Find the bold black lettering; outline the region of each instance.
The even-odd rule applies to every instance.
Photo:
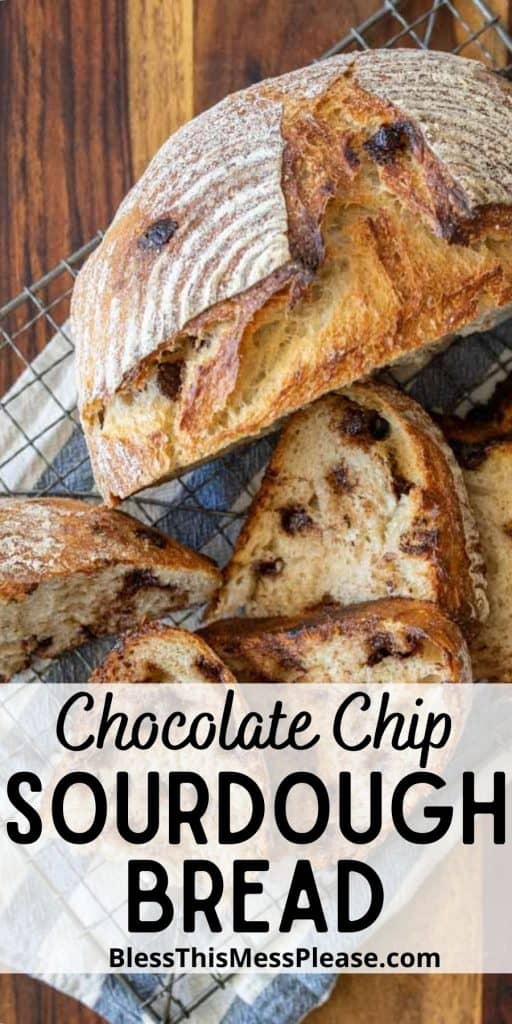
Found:
[[[467,845],[475,843],[475,818],[477,814],[490,814],[493,818],[493,842],[497,845],[503,845],[506,840],[506,780],[504,771],[493,772],[494,792],[493,799],[488,801],[476,801],[475,796],[475,777],[473,772],[463,772],[463,844]]]
[[[52,799],[52,814],[55,827],[60,836],[66,841],[78,845],[82,845],[94,841],[101,834],[107,818],[107,799],[100,780],[90,773],[77,771],[68,773],[56,784]],[[76,785],[82,785],[87,787],[93,795],[95,807],[93,820],[90,826],[83,832],[77,832],[70,828],[64,816],[64,800],[70,789]]]
[[[367,864],[362,862],[349,860],[338,861],[338,929],[341,933],[360,931],[368,927],[376,921],[382,910],[384,899],[384,892],[381,880],[375,870]],[[350,913],[350,883],[351,875],[359,875],[367,882],[370,890],[370,901],[367,909],[359,918],[351,918]]]
[[[453,816],[453,809],[448,806],[433,808],[427,807],[423,809],[424,817],[428,819],[437,819],[438,823],[429,832],[417,832],[406,823],[404,816],[404,802],[410,790],[416,785],[428,785],[438,790],[445,786],[444,780],[430,772],[417,771],[410,774],[401,779],[395,788],[392,799],[391,808],[393,823],[399,835],[407,841],[419,845],[424,845],[435,842],[444,836],[450,827]]]
[[[368,746],[371,741],[371,736],[367,734],[357,743],[349,744],[344,740],[342,730],[343,720],[345,713],[352,703],[359,700],[363,711],[369,710],[371,703],[371,699],[367,694],[361,691],[357,691],[346,698],[340,705],[336,713],[333,724],[333,737],[336,743],[345,750],[361,750]]]
[[[327,923],[323,911],[311,864],[308,860],[298,860],[294,872],[286,900],[279,928],[280,932],[290,932],[295,920],[311,920],[317,932],[327,932]],[[299,899],[304,892],[309,904],[305,907],[298,907]]]
[[[181,842],[181,824],[189,824],[195,843],[202,844],[207,844],[207,837],[201,822],[202,817],[208,808],[209,798],[208,786],[202,776],[194,772],[170,772],[169,777],[169,843],[175,845]],[[185,785],[194,786],[196,793],[196,801],[194,806],[187,810],[182,807],[182,790]]]
[[[370,775],[370,820],[367,828],[362,831],[356,831],[352,824],[352,796],[351,773],[345,771],[339,773],[339,824],[342,835],[349,841],[355,844],[365,844],[371,842],[379,835],[382,825],[382,773],[372,771]]]
[[[148,842],[156,836],[159,826],[159,773],[151,770],[147,775],[147,813],[146,826],[137,831],[133,830],[129,823],[129,800],[130,778],[128,772],[120,772],[116,774],[117,786],[117,795],[116,812],[117,828],[121,837],[128,842],[138,845]]]
[[[58,716],[56,726],[56,735],[59,742],[64,748],[73,751],[85,750],[92,746],[94,742],[94,737],[91,733],[82,743],[72,743],[66,738],[65,725],[67,716],[72,707],[80,701],[83,702],[85,711],[90,711],[94,706],[94,699],[91,693],[82,691],[72,695],[63,705]]]
[[[275,796],[275,818],[278,829],[282,835],[287,841],[299,844],[309,844],[321,837],[328,825],[330,808],[328,791],[324,783],[314,773],[304,772],[295,772],[285,777],[277,788]],[[307,785],[314,792],[317,802],[317,815],[314,823],[309,830],[302,832],[297,832],[288,821],[287,810],[287,800],[292,788],[297,785]]]
[[[249,882],[245,874],[250,871],[269,871],[269,860],[249,860],[245,861],[235,860],[233,864],[233,928],[235,933],[242,932],[260,933],[269,931],[270,926],[268,921],[262,920],[248,921],[245,914],[245,900],[247,895],[258,895],[263,893],[263,884],[258,881]]]

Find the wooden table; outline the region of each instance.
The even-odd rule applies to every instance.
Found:
[[[0,305],[107,224],[128,187],[144,168],[150,156],[175,127],[234,89],[308,62],[375,10],[379,0],[46,0],[44,0],[8,1],[0,4],[0,221]],[[512,1021],[512,986],[506,978],[431,976],[351,976],[341,979],[333,999],[310,1018],[310,1024],[436,1024],[505,1024]],[[0,976],[0,1023],[5,1024],[93,1024],[99,1017],[25,976]],[[468,0],[455,0],[468,15]],[[508,0],[498,0],[504,17]],[[450,36],[443,44],[450,47],[456,41]]]

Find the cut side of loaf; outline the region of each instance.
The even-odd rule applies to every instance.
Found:
[[[77,500],[55,499],[0,499],[0,678],[6,680],[29,665],[34,656],[50,658],[95,636],[121,632],[146,620],[160,617],[176,609],[202,603],[210,599],[221,578],[217,567],[209,560],[123,513]]]
[[[330,608],[299,617],[278,617],[249,620],[232,619],[217,622],[201,630],[202,635],[242,682],[262,681],[315,683],[324,682],[365,684],[471,682],[471,665],[466,644],[459,629],[434,606],[426,602],[403,599],[383,599],[343,609]]]
[[[485,584],[476,528],[466,495],[462,472],[438,428],[420,406],[399,390],[369,382],[323,398],[287,421],[223,577],[225,581],[208,609],[207,621],[228,617],[294,614],[328,602],[346,605],[386,597],[407,597],[434,602],[466,630],[487,614]]]
[[[479,529],[483,554],[486,563],[490,612],[488,617],[470,643],[470,648],[475,678],[498,682],[512,682],[512,377],[497,389],[489,407],[478,407],[467,420],[448,419],[444,421],[445,431],[463,468],[467,490]]]
[[[88,682],[97,684],[128,683],[217,683],[232,684],[236,681],[233,675],[202,638],[195,634],[160,623],[151,623],[140,630],[122,637],[119,646],[110,653],[99,667],[92,674]]]
[[[113,502],[267,429],[272,423],[327,392],[462,331],[481,329],[505,314],[512,301],[512,87],[480,63],[449,54],[402,49],[337,56],[232,95],[182,128],[164,145],[121,206],[101,245],[81,270],[73,294],[72,323],[77,352],[80,409],[96,480],[106,501]]]

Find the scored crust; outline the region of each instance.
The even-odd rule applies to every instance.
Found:
[[[175,609],[203,603],[211,597],[220,580],[220,574],[213,562],[123,513],[74,499],[56,498],[23,500],[5,498],[0,502],[0,677],[7,678],[26,667],[34,656],[52,657],[97,635],[119,632],[149,619],[164,615]]]
[[[122,637],[119,644],[92,673],[88,683],[96,684],[158,682],[207,683],[222,683],[229,685],[237,681],[232,674],[202,638],[196,634],[161,623],[151,623],[137,631]]]
[[[487,573],[489,607],[489,616],[469,643],[475,678],[498,682],[512,683],[512,375],[498,386],[492,399],[487,406],[477,406],[466,420],[448,417],[441,421],[446,434],[462,467],[468,494],[478,526]]]
[[[273,422],[316,397],[455,332],[491,321],[512,302],[512,90],[506,82],[478,63],[448,54],[397,49],[339,56],[231,96],[178,131],[161,149],[121,206],[106,237],[80,273],[73,296],[72,319],[77,352],[80,407],[96,480],[110,503],[268,428]]]
[[[368,382],[325,397],[290,418],[284,428],[224,574],[224,582],[208,609],[208,619],[297,613],[325,602],[345,605],[388,596],[412,597],[435,602],[466,631],[488,614],[486,588],[478,536],[459,466],[436,425],[417,403],[397,389]]]
[[[433,605],[426,602],[398,598],[379,600],[341,609],[333,607],[296,617],[221,620],[201,630],[201,634],[232,670],[240,681],[372,683],[472,682],[471,667],[467,646],[459,629]]]

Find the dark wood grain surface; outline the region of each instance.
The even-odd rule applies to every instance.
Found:
[[[377,0],[27,0],[0,2],[0,305],[108,224],[125,191],[144,168],[155,149],[178,125],[234,89],[310,61],[376,9]],[[398,976],[354,976],[342,978],[331,1001],[310,1018],[314,1024],[512,1024],[512,981],[506,977]],[[98,1024],[99,1017],[42,984],[22,976],[0,975],[0,1024]],[[434,44],[449,47],[462,42],[467,30],[446,19],[442,22]],[[5,354],[0,354],[0,392],[5,389],[19,370]],[[42,326],[26,340],[26,356],[31,358],[47,339]],[[471,0],[454,0],[472,29],[475,17]],[[509,0],[497,0],[493,5],[506,19]],[[409,11],[415,16],[417,0],[410,0]],[[489,32],[483,41],[494,46]]]

